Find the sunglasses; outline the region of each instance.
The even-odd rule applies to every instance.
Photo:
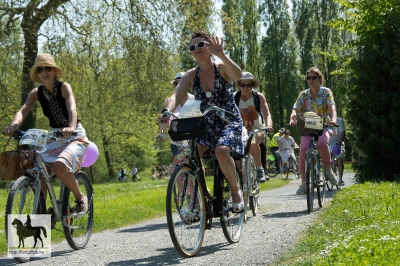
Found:
[[[38,74],[42,73],[43,69],[44,70],[47,72],[50,72],[54,69],[51,67],[47,67],[41,68],[43,67],[38,67],[36,70],[36,71]]]
[[[253,86],[253,84],[252,83],[246,84],[242,83],[241,82],[240,87],[242,87],[245,88],[243,87],[252,88]]]
[[[179,82],[175,82],[174,81],[173,86],[177,86]]]
[[[285,133],[283,134],[291,134],[287,132]]]
[[[205,46],[205,44],[209,45],[210,44],[206,41],[201,41],[196,44],[190,45],[189,48],[190,51],[194,51],[196,48],[197,47],[201,48]]]
[[[310,79],[314,80],[318,79],[318,76],[314,76],[310,77],[312,76],[308,76],[307,75],[306,80],[312,80]]]

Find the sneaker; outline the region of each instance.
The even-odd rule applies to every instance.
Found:
[[[296,192],[297,195],[303,195],[307,193],[307,186],[305,182],[301,184],[299,188]]]
[[[266,179],[264,171],[262,168],[257,168],[257,179],[259,183],[263,183],[266,182]]]
[[[75,208],[74,206],[74,210],[77,212],[75,213],[83,213],[81,212],[86,213],[88,210],[88,200],[86,196],[83,196],[81,200],[79,201],[75,201],[76,203]]]
[[[232,212],[237,213],[242,212],[244,210],[244,206],[243,193],[241,193],[241,201],[238,203],[236,203],[232,201]]]
[[[341,179],[339,179],[338,185],[340,186],[344,186],[345,184],[343,180]]]
[[[332,168],[330,172],[328,175],[329,180],[332,185],[337,185],[337,180],[336,176],[332,170]]]

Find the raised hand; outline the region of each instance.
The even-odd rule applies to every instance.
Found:
[[[223,38],[219,38],[216,36],[212,36],[214,37],[210,37],[207,41],[208,41],[210,45],[208,47],[209,50],[213,55],[218,56],[223,54],[224,53],[223,46],[224,41]]]

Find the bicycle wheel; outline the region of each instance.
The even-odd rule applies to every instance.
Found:
[[[247,181],[248,186],[249,196],[249,206],[252,211],[253,216],[257,215],[259,200],[259,186],[260,186],[257,180],[256,173],[256,166],[253,158],[250,154],[248,158],[246,161],[246,172],[248,183]]]
[[[45,203],[42,191],[41,190],[40,185],[35,187],[34,184],[34,178],[27,176],[22,176],[16,180],[12,186],[7,198],[6,209],[5,225],[6,231],[6,238],[8,241],[8,228],[12,226],[11,223],[13,221],[8,221],[8,215],[10,214],[21,215],[26,217],[29,214],[46,214]],[[28,262],[30,259],[30,257],[15,257],[13,258],[19,262]],[[35,193],[38,188],[39,190],[38,203],[35,203]],[[36,205],[36,207],[33,206]]]
[[[197,178],[194,174],[194,169],[187,164],[181,164],[176,167],[170,178],[167,191],[166,206],[167,223],[171,239],[177,251],[184,257],[192,257],[196,255],[201,248],[204,237],[206,225],[206,215],[205,198],[201,185],[197,182]]]
[[[297,179],[301,178],[300,177],[299,169],[297,161],[296,161],[292,158],[289,159],[290,163],[290,168]]]
[[[326,192],[327,182],[325,178],[322,179],[322,185],[319,184],[318,181],[319,176],[316,173],[315,178],[315,182],[317,185],[317,192],[318,204],[320,208],[322,208],[325,201],[325,196]],[[320,171],[319,170],[319,175],[321,175],[321,167],[319,167]],[[320,163],[318,160],[317,163]]]
[[[237,171],[241,180],[242,180],[243,186],[243,191],[244,207],[244,211],[243,209],[244,215],[244,222],[246,222],[247,218],[247,211],[249,207],[249,197],[251,193],[251,183],[248,177],[247,168],[247,166],[248,156],[252,156],[249,154],[240,160],[241,166],[241,170],[236,169],[238,170]]]
[[[238,242],[241,236],[242,231],[243,227],[244,216],[244,212],[237,213],[231,212],[233,211],[229,211],[225,213],[220,218],[221,226],[224,234],[229,243],[233,244]],[[227,198],[223,198],[223,207],[226,208],[229,206],[232,201],[231,195]],[[243,191],[243,184],[237,172],[236,174],[236,181],[240,189]]]
[[[265,173],[270,177],[274,177],[278,174],[278,170],[276,166],[274,161],[267,160],[266,163],[266,169]]]
[[[311,159],[308,159],[306,165],[307,165],[306,174],[307,195],[307,208],[309,213],[311,213],[314,209],[314,182],[316,173],[315,170],[315,161]]]
[[[93,224],[94,210],[93,197],[93,190],[92,185],[85,173],[79,172],[75,177],[77,181],[79,187],[82,193],[87,196],[88,202],[88,209],[87,213],[83,216],[76,216],[70,217],[69,215],[73,212],[73,208],[76,200],[74,196],[66,186],[64,188],[64,194],[62,206],[62,221],[64,230],[64,234],[67,241],[70,247],[76,250],[84,248],[88,242],[90,238]]]

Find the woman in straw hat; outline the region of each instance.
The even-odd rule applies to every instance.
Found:
[[[259,80],[255,78],[253,74],[249,72],[244,72],[237,84],[240,90],[235,93],[235,101],[238,107],[242,117],[244,126],[249,132],[264,126],[268,128],[272,131],[272,119],[267,102],[263,94],[255,90],[260,84]],[[258,132],[255,138],[255,142],[250,145],[250,153],[254,159],[257,169],[257,178],[259,182],[264,182],[267,180],[264,172],[263,161],[261,150],[260,144],[263,144],[265,137],[264,132]]]
[[[30,77],[34,82],[43,84],[31,90],[25,103],[17,113],[12,121],[11,125],[3,130],[3,133],[8,136],[12,136],[18,127],[32,109],[37,101],[40,102],[44,115],[48,117],[50,126],[54,130],[61,129],[65,141],[49,141],[46,145],[46,151],[42,154],[44,161],[48,164],[52,165],[52,170],[69,189],[73,192],[77,203],[75,207],[75,212],[86,212],[88,205],[87,198],[80,190],[74,175],[75,172],[79,171],[89,142],[85,135],[85,131],[78,120],[75,101],[70,84],[59,81],[63,74],[62,69],[57,66],[52,56],[44,53],[38,55],[33,66],[30,71]],[[72,136],[72,131],[77,131],[78,136]],[[43,189],[44,194],[47,191]],[[53,152],[56,150],[60,152]]]

